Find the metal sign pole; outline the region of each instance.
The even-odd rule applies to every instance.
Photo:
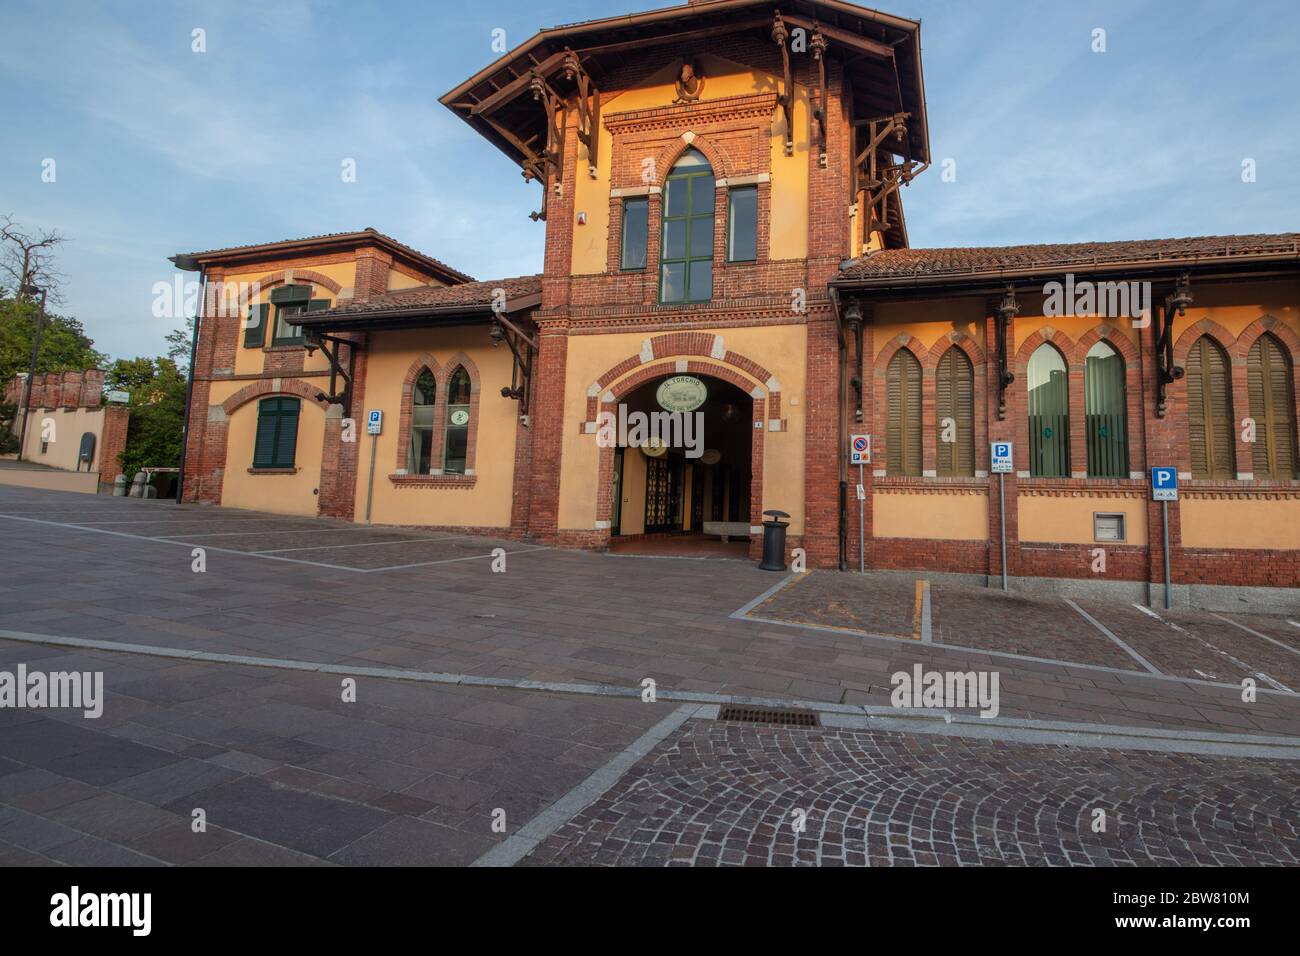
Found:
[[[1005,511],[1005,474],[999,471],[999,504],[1001,551],[1001,583],[1003,592],[1008,591],[1007,558],[1007,545]]]
[[[1169,548],[1168,500],[1162,501],[1162,531],[1164,578],[1164,602],[1166,611],[1171,608],[1171,568]]]
[[[371,522],[371,508],[376,460],[377,439],[378,435],[372,434],[372,446],[370,460],[366,507],[365,514],[365,522],[368,526]]]
[[[865,499],[864,468],[863,464],[859,462],[859,481],[858,485],[859,501],[859,557],[860,573],[865,571]]]

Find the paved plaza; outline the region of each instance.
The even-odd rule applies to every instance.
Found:
[[[1106,602],[1009,595],[906,575],[766,574],[746,560],[593,554],[424,529],[377,527],[132,499],[0,488],[0,670],[103,672],[103,716],[53,709],[0,709],[0,863],[276,864],[1064,863],[1295,863],[1300,730],[1300,624],[1254,612],[1165,612]],[[892,675],[914,669],[998,674],[999,716],[983,721],[972,710],[922,714],[891,709]],[[721,719],[735,702],[818,714],[819,728]],[[1093,810],[1106,810],[1111,825],[1101,834],[1089,828]],[[1242,678],[1255,682],[1256,699],[1243,701]],[[804,831],[791,827],[792,811],[806,810]]]

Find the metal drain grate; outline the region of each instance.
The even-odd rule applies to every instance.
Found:
[[[817,711],[801,709],[780,709],[739,705],[724,705],[719,712],[718,720],[750,722],[777,725],[804,727],[820,727]]]

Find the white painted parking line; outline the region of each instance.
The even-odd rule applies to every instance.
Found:
[[[495,557],[490,551],[486,554],[471,555],[463,557],[422,562],[410,564],[368,569],[359,569],[366,573],[370,573],[418,568],[427,566],[454,563]],[[551,550],[546,546],[537,546],[539,547],[524,548],[513,551],[505,551],[509,557],[538,551]]]
[[[250,552],[254,554],[265,555],[290,552],[318,550],[329,550],[349,548],[371,547],[385,545],[398,545],[431,541],[443,541],[464,536],[444,535],[439,537],[401,538],[376,542],[365,542],[350,544],[332,544],[316,546],[261,550]]]
[[[1069,598],[1064,601],[1103,634],[1133,658],[1152,674],[1164,676],[1161,671],[1104,625],[1083,609],[1074,601]]]
[[[159,538],[203,538],[225,536],[248,536],[294,534],[343,533],[352,533],[373,530],[364,526],[358,526],[354,528],[294,529],[277,529],[265,531],[239,531],[209,532],[194,534],[178,534],[174,535],[162,534],[155,536]]]
[[[1300,651],[1281,641],[1264,634],[1245,625],[1219,614],[1215,613],[1211,615],[1246,632],[1252,635],[1260,638],[1299,656],[1300,656]]]
[[[1294,693],[1290,688],[1260,671],[1255,670],[1252,666],[1214,645],[1198,635],[1191,632],[1174,622],[1167,620],[1152,609],[1147,609],[1135,604],[1134,606],[1143,609],[1150,615],[1176,631],[1200,643],[1205,647],[1227,659],[1240,669],[1266,683],[1277,690],[1289,693]]]

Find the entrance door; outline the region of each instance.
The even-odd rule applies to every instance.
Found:
[[[682,471],[680,459],[666,456],[646,459],[646,493],[645,534],[680,530],[680,500]]]

